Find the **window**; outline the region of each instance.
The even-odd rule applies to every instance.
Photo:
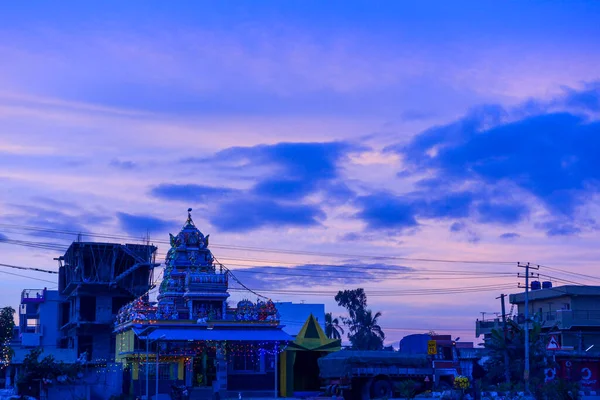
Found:
[[[275,366],[275,357],[277,356],[267,353],[266,352],[264,356],[265,358],[265,371],[269,371],[270,372],[274,370]]]
[[[232,365],[234,371],[239,372],[256,372],[260,371],[260,361],[257,354],[252,353],[250,354],[244,354],[234,355]]]
[[[96,321],[96,297],[86,296],[80,296],[80,319],[83,321]]]
[[[141,379],[145,379],[146,375],[146,367],[148,367],[148,376],[149,380],[156,380],[156,365],[153,361],[147,364],[145,362],[140,364],[139,369],[139,375]],[[159,380],[171,380],[171,365],[174,363],[159,363],[159,377],[158,375]]]

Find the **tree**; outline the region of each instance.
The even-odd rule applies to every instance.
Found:
[[[363,288],[357,288],[359,289],[339,291],[335,298],[338,305],[347,309],[349,316],[351,320],[355,320],[359,314],[361,314],[366,309],[367,305],[367,298]]]
[[[523,328],[512,320],[507,320],[507,329],[506,340],[502,329],[493,329],[490,340],[486,342],[485,346],[489,353],[489,358],[485,365],[488,371],[486,377],[487,383],[497,384],[505,381],[505,354],[508,353],[509,366],[508,368],[510,380],[513,384],[522,382],[524,371],[525,337],[525,332]],[[546,360],[546,352],[545,345],[541,331],[541,325],[534,322],[531,327],[529,336],[530,358],[530,380],[533,384],[544,381],[544,369],[548,367]]]
[[[359,327],[354,337],[354,344],[357,349],[366,350],[382,350],[385,335],[382,329],[378,324],[378,319],[382,316],[381,312],[376,312],[374,315],[371,310],[364,310],[364,312],[358,317]]]
[[[348,337],[354,349],[361,350],[382,350],[385,335],[377,320],[383,315],[379,311],[374,314],[371,310],[367,308],[367,297],[363,288],[357,288],[359,289],[339,291],[335,298],[338,305],[344,307],[348,312],[349,318],[342,318],[343,323],[348,327]]]
[[[60,384],[68,384],[82,377],[83,365],[81,362],[69,364],[62,362],[57,362],[52,355],[46,356],[40,360],[43,351],[42,347],[31,350],[24,358],[23,363],[23,373],[19,378],[18,383],[20,390],[31,395],[38,396],[39,394],[40,382],[45,391],[49,385]]]
[[[344,332],[343,328],[339,324],[338,318],[333,318],[331,313],[325,313],[325,332],[327,337],[331,339],[340,339]]]
[[[13,352],[9,344],[12,339],[13,335],[14,325],[14,318],[15,310],[11,307],[5,307],[0,310],[0,344],[2,352],[2,358],[1,362],[3,366],[9,365],[12,358]]]

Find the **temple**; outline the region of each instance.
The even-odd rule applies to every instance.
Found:
[[[268,299],[255,301],[241,300],[234,308],[228,305],[228,285],[229,273],[222,265],[216,262],[209,248],[209,235],[204,236],[195,225],[189,208],[187,220],[178,235],[170,235],[170,248],[166,256],[163,279],[158,289],[157,302],[149,302],[150,292],[144,294],[120,309],[115,323],[116,343],[115,361],[122,363],[131,378],[124,390],[134,395],[152,395],[156,393],[168,393],[171,383],[220,391],[277,391],[277,374],[279,354],[293,338],[282,331],[276,306]]]

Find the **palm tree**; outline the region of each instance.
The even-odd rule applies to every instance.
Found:
[[[333,318],[331,313],[325,313],[325,332],[327,337],[331,339],[340,339],[344,332],[343,328],[339,324],[338,318]]]
[[[357,323],[354,330],[356,332],[349,338],[356,349],[363,350],[382,350],[385,335],[382,329],[378,324],[378,319],[382,316],[382,312],[376,312],[374,315],[371,310],[364,310],[361,314],[357,315]]]
[[[504,381],[509,381],[518,382],[523,375],[524,358],[525,348],[525,329],[512,320],[508,320],[506,339],[502,330],[496,329],[492,330],[490,339],[485,344],[489,356],[486,366],[488,370],[487,377],[491,382],[496,383]],[[530,329],[529,342],[530,340],[530,371],[531,379],[537,379],[543,381],[543,375],[546,361],[545,356],[546,352],[544,339],[541,330],[541,325],[534,322]],[[506,369],[507,358],[509,365]]]

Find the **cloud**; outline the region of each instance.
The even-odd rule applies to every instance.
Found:
[[[579,91],[568,88],[565,88],[565,95],[558,101],[569,107],[596,112],[600,111],[600,82],[593,82],[587,84],[584,89]]]
[[[521,235],[517,233],[512,232],[508,232],[500,235],[499,238],[507,240],[516,239],[520,237],[521,237]]]
[[[418,213],[422,216],[428,218],[463,218],[469,215],[470,209],[475,197],[474,192],[462,191],[464,192],[444,193],[440,194],[430,193],[422,193],[416,192],[411,194],[412,197],[419,197],[420,199],[414,202],[418,208]],[[435,197],[431,198],[433,194]]]
[[[57,202],[48,202],[43,206],[15,204],[9,204],[9,206],[17,210],[17,214],[10,214],[4,218],[6,221],[23,226],[28,226],[40,228],[40,230],[29,231],[28,235],[38,237],[47,237],[69,242],[76,239],[78,233],[93,231],[97,226],[107,222],[111,219],[103,213],[88,211],[78,207],[67,207],[69,203]]]
[[[461,237],[465,240],[470,243],[475,243],[480,242],[481,238],[476,232],[469,228],[465,222],[455,222],[449,227],[449,231],[455,234],[459,234],[459,237]]]
[[[295,199],[302,198],[313,192],[316,186],[316,180],[312,181],[309,179],[300,180],[284,179],[267,179],[257,183],[254,187],[252,191],[256,195],[261,196],[285,199]]]
[[[463,222],[455,222],[449,227],[450,232],[460,232],[466,229],[466,224]]]
[[[137,165],[133,161],[125,160],[114,159],[108,164],[112,167],[123,170],[130,170],[135,169]]]
[[[495,203],[486,201],[479,204],[477,208],[479,215],[479,221],[486,223],[511,224],[516,224],[525,218],[528,214],[528,208],[524,205],[520,203]]]
[[[8,237],[5,235],[1,233],[0,234],[0,241],[4,241],[8,240]]]
[[[164,220],[148,215],[135,215],[122,212],[118,212],[117,217],[122,229],[128,233],[133,235],[140,234],[144,234],[148,232],[161,232],[166,230],[173,225],[172,222]]]
[[[540,224],[541,227],[546,230],[547,236],[573,236],[578,234],[582,232],[582,228],[573,222],[557,220],[550,221]]]
[[[252,179],[253,185],[248,189],[235,189],[194,184],[161,184],[149,190],[152,196],[166,200],[211,203],[207,205],[211,210],[209,218],[212,225],[224,231],[244,232],[269,226],[280,227],[303,227],[318,226],[327,217],[319,205],[306,203],[309,195],[323,193],[323,204],[335,205],[347,202],[355,197],[354,191],[344,182],[340,172],[340,164],[345,161],[351,152],[360,151],[362,147],[343,142],[303,143],[292,143],[285,142],[272,145],[260,145],[248,147],[231,147],[220,151],[210,157],[198,158],[185,158],[179,161],[185,164],[210,164],[217,170],[225,170],[242,180]]]
[[[199,202],[206,202],[218,200],[231,195],[240,194],[239,190],[223,187],[217,187],[195,184],[172,184],[164,183],[154,187],[150,190],[150,194],[155,197],[165,200],[173,200],[198,203]]]
[[[326,215],[317,205],[296,204],[282,203],[267,199],[253,198],[242,198],[230,201],[220,202],[217,207],[216,211],[209,217],[211,224],[223,231],[245,232],[265,227],[272,229],[276,229],[286,227],[310,227],[320,225],[320,221],[325,219]]]
[[[417,139],[403,151],[412,166],[435,171],[439,179],[475,179],[487,184],[498,184],[507,180],[537,197],[551,210],[569,215],[584,201],[587,186],[600,178],[599,163],[592,149],[600,148],[600,123],[588,121],[582,117],[566,113],[554,113],[534,116],[479,131],[474,127],[481,128],[485,126],[484,117],[479,118],[476,127],[473,120],[463,125],[464,129],[457,131],[456,127],[438,130],[433,140]],[[426,133],[427,139],[433,138]]]
[[[233,271],[237,278],[250,288],[254,290],[280,288],[297,286],[300,281],[302,286],[345,285],[358,284],[371,281],[376,282],[385,281],[392,274],[397,277],[405,275],[408,280],[414,268],[378,263],[353,263],[349,264],[332,265],[308,264],[288,267],[278,266],[259,266],[250,268],[238,269]]]
[[[366,222],[369,229],[391,229],[399,231],[404,231],[408,229],[415,228],[419,225],[415,218],[416,210],[409,200],[403,198],[389,193],[381,193],[366,196],[362,196],[357,199],[357,204],[361,209],[356,216]]]
[[[401,244],[402,242],[396,240],[396,232],[390,231],[379,231],[375,233],[368,231],[361,232],[349,232],[342,235],[338,236],[338,239],[342,241],[355,242],[367,242],[380,240],[383,238],[391,239],[395,241],[396,244]]]
[[[468,206],[474,205],[480,222],[492,224],[517,224],[530,216],[527,194],[545,208],[549,214],[562,218],[575,219],[579,208],[587,203],[591,195],[598,192],[600,181],[600,159],[596,156],[600,148],[600,123],[578,114],[557,110],[546,112],[541,108],[531,108],[527,103],[510,111],[498,106],[485,106],[473,110],[464,117],[449,124],[428,129],[417,135],[406,145],[391,145],[385,149],[400,154],[404,160],[403,177],[427,173],[429,177],[416,185],[429,190],[440,188],[448,192],[447,196],[462,194],[463,217],[474,210]],[[576,105],[580,108],[595,109],[599,91],[597,85],[582,91],[571,91],[561,99],[563,104]],[[558,232],[576,232],[575,227],[548,226],[548,234],[554,235]],[[451,183],[477,188],[474,192],[457,191]],[[423,202],[427,202],[427,195],[422,195]],[[516,194],[522,197],[517,199],[510,197]],[[533,109],[537,114],[527,115]]]
[[[212,159],[225,160],[230,165],[235,165],[239,168],[260,168],[270,170],[264,176],[258,179],[251,191],[256,195],[279,199],[300,199],[321,190],[326,192],[330,190],[339,193],[339,186],[331,184],[340,177],[340,169],[339,164],[346,159],[350,153],[363,150],[363,147],[344,142],[328,142],[294,143],[283,142],[272,145],[261,145],[250,147],[233,147],[218,152]],[[349,196],[353,193],[346,187],[344,196]]]

